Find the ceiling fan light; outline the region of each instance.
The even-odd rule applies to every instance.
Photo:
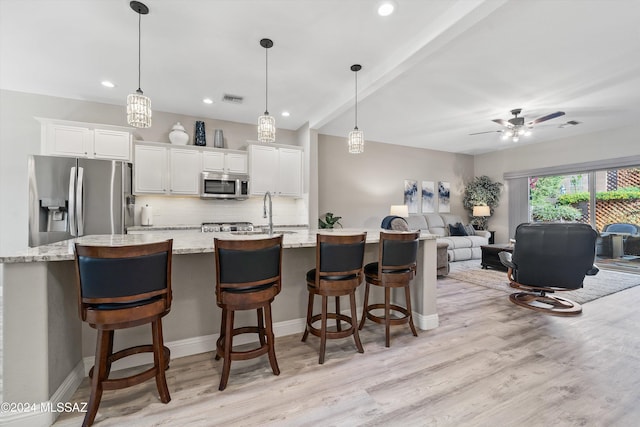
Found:
[[[516,135],[517,136],[513,136],[512,140],[513,142],[517,142],[519,141],[519,137]]]

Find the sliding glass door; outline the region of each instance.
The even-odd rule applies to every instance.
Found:
[[[590,223],[590,203],[591,195],[589,183],[590,179],[590,173],[583,174],[529,177],[529,218],[531,222],[548,221],[556,222],[565,221]]]
[[[626,258],[631,259],[640,258],[640,167],[621,168],[563,175],[535,176],[529,178],[529,220],[533,222],[544,221],[566,221],[587,223],[599,232],[597,255],[603,258]]]

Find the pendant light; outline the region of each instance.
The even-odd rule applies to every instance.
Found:
[[[144,95],[140,87],[141,63],[141,16],[149,13],[148,7],[143,3],[136,1],[130,1],[130,7],[139,15],[138,38],[138,88],[136,92],[128,95],[127,100],[127,121],[129,125],[139,128],[147,128],[151,126],[152,122],[152,117],[151,102],[149,98]]]
[[[275,134],[276,130],[274,117],[269,115],[268,108],[268,49],[273,46],[273,41],[269,39],[265,38],[260,40],[260,44],[265,50],[265,110],[264,115],[258,117],[258,142],[271,143],[275,142]]]
[[[358,130],[357,123],[357,72],[361,70],[362,66],[358,64],[354,64],[349,68],[354,72],[355,76],[355,125],[354,130],[349,133],[348,138],[348,149],[349,153],[355,154],[359,154],[364,152],[364,137],[362,131]]]

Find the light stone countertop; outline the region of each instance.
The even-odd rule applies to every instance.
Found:
[[[266,238],[267,234],[234,234],[226,232],[206,233],[172,229],[154,231],[141,234],[111,235],[92,235],[63,241],[24,250],[11,255],[0,255],[0,263],[24,263],[74,260],[73,247],[75,242],[88,245],[96,245],[115,246],[132,245],[156,242],[173,238],[173,254],[178,255],[187,254],[208,253],[214,251],[213,242],[214,237],[231,240],[255,239]],[[283,248],[315,247],[316,243],[316,234],[320,233],[343,234],[354,234],[367,231],[367,243],[378,243],[381,229],[345,229],[323,230],[304,230],[290,231],[283,236]],[[435,240],[437,236],[422,232],[420,240]],[[278,230],[274,230],[274,235],[278,234]]]

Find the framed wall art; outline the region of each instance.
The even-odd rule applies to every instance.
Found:
[[[404,180],[404,204],[408,206],[408,213],[418,213],[418,189],[416,180]]]
[[[435,181],[422,181],[422,187],[421,191],[422,201],[422,213],[431,213],[435,212],[436,199],[435,194]]]
[[[450,183],[445,181],[440,181],[438,185],[438,199],[439,203],[438,212],[443,213],[450,213]]]

